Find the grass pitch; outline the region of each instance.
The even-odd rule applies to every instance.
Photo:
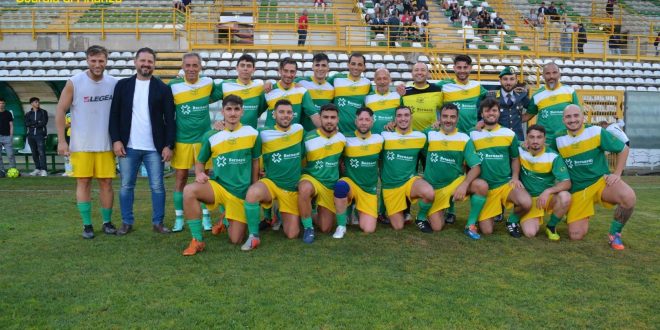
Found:
[[[563,240],[554,244],[541,235],[533,239],[509,237],[501,223],[494,235],[472,242],[462,233],[468,203],[458,204],[458,222],[437,234],[422,234],[413,225],[398,233],[380,224],[375,234],[365,236],[353,226],[342,241],[320,233],[314,245],[305,245],[299,240],[286,240],[281,232],[264,232],[260,249],[247,253],[228,243],[227,236],[215,237],[206,232],[207,251],[193,257],[180,256],[190,239],[189,231],[165,236],[150,232],[150,197],[146,180],[140,180],[136,192],[136,231],[124,237],[102,235],[97,195],[93,201],[96,238],[87,242],[80,237],[81,223],[75,207],[73,179],[49,178],[0,179],[0,329],[49,328],[322,328],[326,329],[409,328],[656,328],[660,322],[656,307],[660,305],[660,260],[658,252],[660,177],[625,177],[637,191],[638,203],[633,217],[624,230],[625,251],[611,251],[605,239],[612,211],[599,209],[585,241],[568,242],[565,222],[558,227]],[[173,222],[171,195],[172,179],[168,179],[167,225]],[[114,224],[121,224],[116,179]]]

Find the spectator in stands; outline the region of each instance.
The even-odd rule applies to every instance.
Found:
[[[583,23],[579,23],[578,25],[577,44],[577,49],[580,54],[584,53],[584,46],[588,41],[587,37],[587,33]]]
[[[656,50],[655,56],[659,56],[660,52],[660,32],[658,32],[658,34],[655,39],[654,44],[653,44]]]
[[[544,13],[539,13],[538,15],[537,22],[537,26],[543,26],[545,23],[546,17]]]
[[[530,12],[525,19],[525,23],[533,27],[537,26],[538,24],[538,16],[536,12],[532,7],[530,10]]]
[[[469,19],[469,10],[467,7],[463,6],[461,9],[460,16],[461,26],[464,26]]]
[[[457,8],[455,7],[451,9],[451,14],[450,19],[452,22],[456,22],[460,21],[460,14],[461,10]]]
[[[189,5],[191,4],[192,0],[174,0],[173,3],[175,8],[182,11],[186,11],[187,10]]]
[[[466,0],[463,2],[463,6],[468,7],[473,7],[473,5],[471,1],[470,0]]]
[[[8,158],[9,164],[9,168],[15,168],[16,166],[15,158],[13,150],[13,133],[14,129],[13,124],[13,114],[5,109],[5,102],[4,98],[0,97],[0,152],[1,154],[3,148]],[[5,173],[3,160],[1,155],[0,156],[0,177],[5,177]]]
[[[612,15],[613,17],[614,7],[615,0],[608,0],[606,6],[606,14],[611,17]]]
[[[427,22],[423,22],[418,31],[418,41],[422,42],[426,42],[427,40],[427,30],[428,30],[427,26]]]
[[[557,14],[560,18],[564,16],[566,14],[566,10],[563,3],[562,2],[559,6],[559,8],[557,10]]]
[[[395,11],[395,13],[389,17],[387,22],[388,28],[388,38],[390,47],[396,47],[396,40],[398,39],[399,33],[399,27],[401,23],[398,17],[398,15]]]
[[[306,9],[302,11],[302,15],[298,18],[298,46],[304,46],[306,41],[308,26],[308,13]]]
[[[542,15],[547,15],[547,8],[545,6],[545,2],[541,2],[541,4],[537,11],[537,15],[544,14]]]
[[[370,14],[366,14],[364,18],[364,23],[367,25],[371,26],[372,31],[374,30],[373,25],[373,19]]]
[[[395,0],[395,8],[397,11],[397,13],[403,13],[405,8],[404,7],[402,0]]]
[[[569,22],[563,21],[563,27],[561,32],[560,47],[561,52],[566,53],[567,53],[571,52],[572,44],[572,38],[574,30],[573,23]]]
[[[372,20],[372,30],[376,33],[384,33],[384,31],[386,23],[384,19],[383,18],[381,13],[378,13],[376,17]]]
[[[493,22],[495,29],[504,29],[505,21],[500,16],[495,14],[496,15],[494,19],[493,18]]]
[[[469,20],[473,22],[477,20],[479,13],[476,7],[473,7],[470,9]]]
[[[621,55],[621,44],[622,38],[620,28],[619,26],[616,26],[612,35],[610,35],[608,42],[610,53],[614,55]]]
[[[558,22],[559,20],[559,16],[554,2],[551,2],[550,6],[547,9],[547,10],[545,14],[551,22]]]
[[[490,7],[490,6],[486,0],[484,0],[480,5],[481,7],[485,9],[486,8]]]
[[[33,160],[35,164],[35,170],[29,174],[33,176],[47,176],[46,165],[45,144],[47,136],[47,131],[46,127],[48,122],[48,114],[45,110],[40,108],[40,99],[37,97],[31,97],[29,101],[31,105],[31,110],[25,115],[24,120],[27,131],[27,140],[32,152]]]
[[[314,6],[316,10],[319,7],[323,8],[323,10],[325,10],[327,5],[326,4],[324,0],[314,0]]]
[[[410,27],[412,26],[413,22],[413,18],[408,11],[404,11],[400,18],[400,21],[402,25],[403,25],[405,30],[411,30]]]
[[[415,20],[415,24],[417,25],[418,29],[421,29],[422,25],[424,25],[428,24],[428,21],[425,17],[424,19],[423,13],[419,12],[416,17]]]
[[[427,6],[425,5],[422,6],[417,8],[420,8],[418,12],[419,15],[421,13],[422,16],[428,23],[429,19],[429,10]]]

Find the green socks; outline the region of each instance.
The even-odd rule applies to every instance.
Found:
[[[107,223],[111,222],[112,210],[112,208],[101,208],[101,211],[103,223]]]
[[[432,203],[427,203],[422,200],[420,200],[419,205],[419,212],[417,216],[418,220],[425,221],[427,221],[427,218],[428,212],[432,205]]]
[[[307,218],[303,218],[301,222],[302,222],[303,228],[307,229],[309,228],[313,228],[313,222],[311,217],[305,217]]]
[[[264,208],[263,211],[263,215],[265,219],[272,219],[272,208]],[[247,214],[246,215],[247,217]]]
[[[518,223],[520,222],[520,218],[519,217],[515,212],[511,212],[509,216],[508,222],[513,223]]]
[[[621,232],[623,227],[624,227],[624,224],[621,223],[616,220],[612,220],[609,232],[612,235],[614,235]]]
[[[82,219],[83,225],[87,226],[88,225],[92,225],[91,212],[91,203],[92,202],[89,201],[85,202],[78,202],[77,205],[80,215]]]
[[[260,218],[259,220],[260,207],[259,203],[253,203],[245,202],[244,205],[245,213],[247,220],[248,231],[250,235],[259,237],[259,228]]]
[[[471,225],[476,225],[478,221],[479,214],[483,208],[486,201],[486,197],[484,196],[474,194],[470,198],[470,210],[467,221],[466,227],[469,227]]]
[[[340,214],[336,214],[337,225],[340,226],[346,226],[347,222],[347,213],[345,210],[344,212]]]
[[[177,220],[179,219],[183,220],[183,192],[176,192],[176,190],[173,194],[173,198],[175,211],[175,215]]]
[[[200,242],[203,241],[202,230],[202,225],[201,220],[197,219],[193,220],[188,220],[187,222],[193,238]]]
[[[550,219],[547,224],[546,227],[552,231],[553,232],[555,232],[555,227],[560,223],[561,219],[562,218],[557,217],[554,213],[552,215],[551,213]]]
[[[455,214],[455,201],[454,203],[453,198],[450,198],[450,204],[449,208],[444,212],[450,214]]]

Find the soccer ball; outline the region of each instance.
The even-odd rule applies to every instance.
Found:
[[[7,170],[6,175],[9,178],[17,178],[20,174],[20,172],[15,168],[11,168]]]

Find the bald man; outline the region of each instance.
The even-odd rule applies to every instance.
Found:
[[[629,148],[617,138],[599,126],[585,126],[583,110],[578,105],[567,105],[564,110],[562,119],[565,129],[558,132],[552,145],[559,153],[565,161],[572,183],[570,191],[572,202],[567,214],[567,219],[570,239],[581,240],[587,233],[589,225],[589,220],[594,214],[594,204],[599,203],[605,207],[610,208],[616,205],[608,236],[609,243],[612,249],[623,250],[624,246],[621,239],[621,233],[622,229],[632,215],[636,200],[635,192],[621,178],[629,152]],[[616,169],[610,174],[605,152],[616,153]]]
[[[394,121],[394,114],[396,109],[402,104],[402,100],[398,92],[390,91],[391,81],[390,72],[385,68],[380,68],[375,72],[374,79],[376,90],[365,98],[365,106],[369,108],[373,111],[373,115],[374,123],[371,132],[380,134],[386,125]]]
[[[427,65],[421,62],[417,62],[413,67],[412,71],[413,81],[412,86],[405,87],[405,94],[403,97],[403,105],[410,107],[414,114],[413,119],[413,130],[422,131],[431,127],[438,119],[438,115],[443,103],[442,88],[434,84],[428,84],[429,71]]]

